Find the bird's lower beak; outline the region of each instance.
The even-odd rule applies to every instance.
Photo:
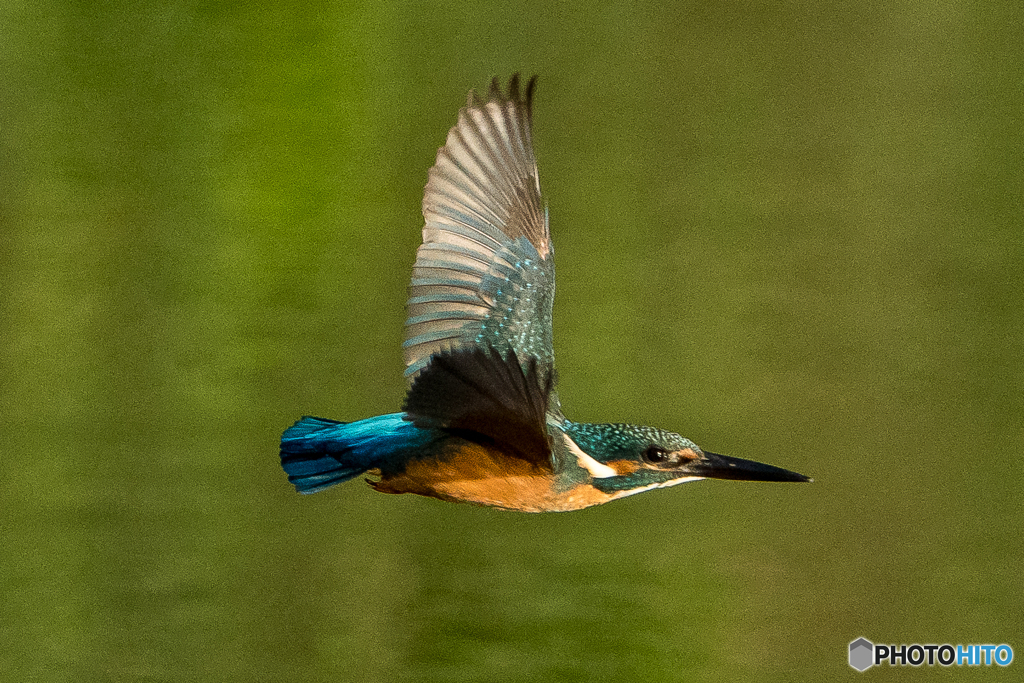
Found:
[[[716,479],[785,482],[809,482],[813,480],[804,475],[767,464],[703,451],[703,457],[691,462],[686,469],[697,476]]]

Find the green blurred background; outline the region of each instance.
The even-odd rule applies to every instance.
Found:
[[[0,11],[0,450],[1,591],[0,678],[13,681],[457,681],[777,681],[855,679],[846,645],[859,636],[883,643],[1006,643],[1024,649],[1021,477],[1024,442],[1024,277],[1021,4],[929,2],[301,3],[5,3]],[[297,497],[277,465],[278,434],[302,413],[352,419],[397,410],[404,395],[400,347],[405,290],[422,222],[419,207],[428,169],[469,89],[515,71],[539,74],[534,134],[559,267],[554,331],[563,405],[573,420],[647,422],[680,432],[713,451],[770,462],[815,476],[812,486],[702,482],[577,513],[534,516],[376,494],[357,482],[311,497]],[[863,675],[931,680],[940,671],[906,667]],[[978,671],[943,670],[946,679]]]

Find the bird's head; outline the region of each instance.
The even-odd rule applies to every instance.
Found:
[[[593,477],[591,484],[605,493],[621,496],[706,478],[760,481],[793,482],[811,481],[806,476],[767,464],[712,453],[702,450],[693,442],[677,434],[652,427],[623,424],[595,424],[566,422],[563,426],[564,432],[585,455],[593,459],[595,463],[581,463]]]

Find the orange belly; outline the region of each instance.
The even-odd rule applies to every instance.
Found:
[[[571,487],[558,480],[549,463],[536,464],[512,457],[478,444],[460,439],[453,439],[439,457],[410,461],[402,472],[382,475],[378,482],[369,482],[376,490],[386,493],[412,493],[444,500],[528,512],[569,511],[607,502],[613,497],[587,485]]]

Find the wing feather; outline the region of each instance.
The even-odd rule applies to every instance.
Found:
[[[531,115],[534,77],[522,92],[518,75],[511,78],[506,95],[495,78],[484,101],[472,92],[432,166],[423,199],[424,236],[413,268],[403,346],[410,385],[438,351],[479,348],[494,349],[504,356],[514,352],[525,373],[531,361],[549,369],[554,364],[551,340],[551,309],[554,293],[554,268],[547,216],[542,200],[532,144]]]
[[[405,419],[424,429],[443,429],[511,456],[549,468],[551,464],[551,440],[547,432],[546,419],[554,379],[551,373],[539,368],[536,358],[523,362],[510,350],[505,357],[490,349],[475,348],[436,354],[425,370],[416,379],[408,393],[403,408]]]

